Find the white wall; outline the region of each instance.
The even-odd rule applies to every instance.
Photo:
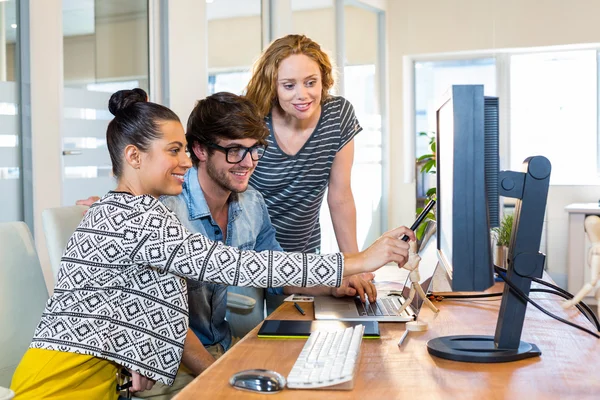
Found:
[[[61,137],[63,98],[63,67],[61,55],[63,51],[62,32],[62,0],[47,0],[40,2],[30,0],[31,76],[31,127],[32,133],[31,142],[33,197],[34,230],[33,234],[47,286],[51,291],[53,278],[42,229],[41,214],[44,209],[61,206],[61,165]]]
[[[600,42],[600,30],[597,25],[600,12],[600,1],[594,0],[565,1],[561,0],[420,0],[390,0],[387,4],[387,18],[390,22],[387,29],[390,79],[390,151],[397,155],[404,154],[402,114],[405,106],[403,102],[403,57],[408,55],[492,49],[560,45]],[[566,274],[566,216],[564,206],[572,202],[597,201],[600,197],[600,187],[565,186],[551,188],[548,203],[548,270],[558,282]],[[390,157],[391,163],[389,205],[396,205],[389,212],[389,226],[409,223],[412,219],[415,206],[415,184],[403,184],[404,166],[401,157]]]
[[[260,16],[253,16],[249,17],[242,17],[222,19],[215,19],[208,22],[208,64],[209,68],[224,69],[230,68],[248,67],[257,59],[261,52],[262,44],[261,34],[262,28]],[[232,32],[243,32],[242,35],[233,35]]]

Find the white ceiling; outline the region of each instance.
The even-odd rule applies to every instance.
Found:
[[[142,14],[147,14],[147,0],[63,0],[63,35],[68,36],[93,34],[96,20],[105,20]],[[208,20],[246,16],[261,15],[261,0],[206,0],[207,4],[207,16]],[[0,6],[4,6],[4,17],[7,42],[15,42],[16,29],[10,26],[16,23],[16,0],[0,0]],[[292,11],[333,7],[333,0],[291,0]]]

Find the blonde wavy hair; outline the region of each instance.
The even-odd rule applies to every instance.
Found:
[[[333,65],[327,53],[321,49],[319,44],[304,35],[290,34],[272,42],[255,63],[252,72],[252,76],[246,88],[245,97],[257,105],[262,117],[267,116],[273,106],[278,105],[277,91],[278,69],[282,61],[292,55],[303,54],[310,58],[318,64],[321,72],[322,87],[321,104],[329,97],[329,90],[334,84],[334,70]]]

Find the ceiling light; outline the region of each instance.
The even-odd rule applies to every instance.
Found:
[[[11,24],[11,28],[16,29],[17,28],[17,24],[13,24],[15,23]]]

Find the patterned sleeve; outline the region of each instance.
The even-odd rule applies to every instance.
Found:
[[[346,99],[342,98],[340,113],[340,133],[341,137],[340,146],[337,151],[339,151],[357,135],[363,129],[360,124],[355,114],[354,108],[350,102]]]
[[[130,251],[130,257],[136,263],[150,266],[188,279],[238,286],[262,287],[299,286],[309,287],[318,285],[333,286],[340,286],[343,275],[343,257],[339,253],[326,255],[290,253],[271,251],[243,251],[209,239],[198,233],[190,233],[168,210],[160,208],[139,213],[136,217],[130,219],[125,234],[125,245]]]

